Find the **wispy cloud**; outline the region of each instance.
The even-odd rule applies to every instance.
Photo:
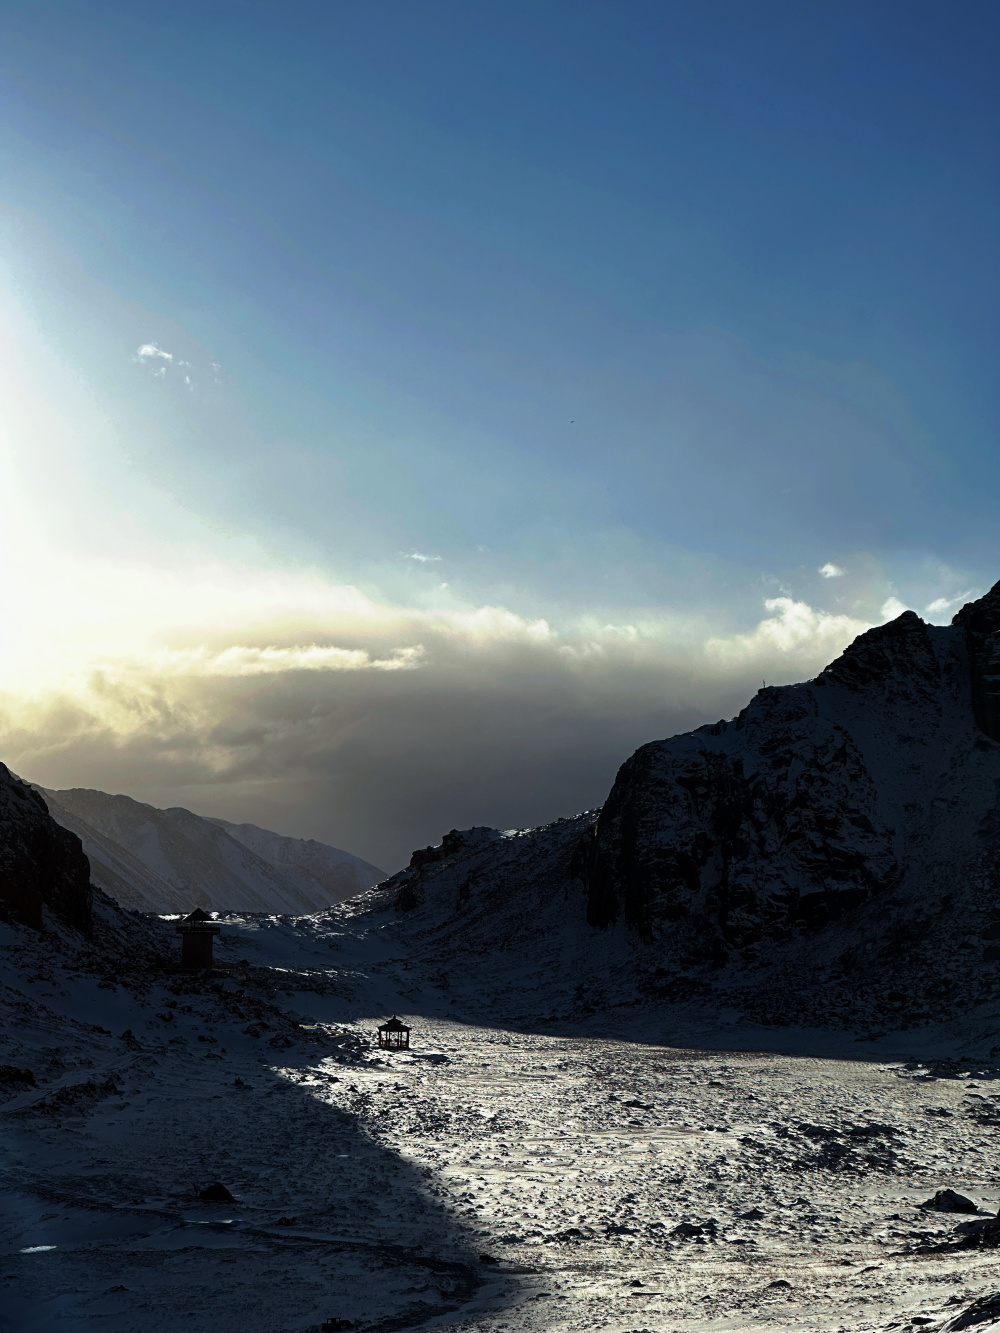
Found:
[[[212,651],[203,647],[157,652],[133,667],[148,675],[151,670],[160,677],[212,677],[235,678],[260,675],[275,675],[292,672],[388,671],[411,670],[421,666],[425,655],[423,646],[419,644],[395,649],[386,657],[377,657],[363,649],[349,649],[312,643],[288,647],[232,645],[220,651]]]
[[[186,389],[193,392],[195,388],[195,375],[190,361],[176,356],[155,343],[150,342],[137,347],[134,359],[138,364],[152,368],[153,378],[166,381],[169,371],[172,378],[179,375]],[[219,383],[218,372],[222,369],[218,363],[210,362],[214,382]]]
[[[930,602],[925,608],[925,613],[932,615],[947,615],[956,611],[967,602],[975,599],[982,595],[981,590],[973,589],[967,589],[949,597],[941,596]]]
[[[825,579],[832,579],[844,576],[847,571],[843,568],[831,562],[827,562],[818,569],[818,573]]]
[[[416,551],[403,554],[403,558],[421,563],[428,563],[441,562],[442,557],[435,555],[429,555]]]

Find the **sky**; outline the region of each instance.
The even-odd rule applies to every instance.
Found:
[[[1000,10],[986,2],[532,0],[487,6],[445,0],[147,5],[39,0],[0,9],[0,759],[47,787],[90,786],[332,842],[392,870],[454,825],[526,826],[601,804],[621,762],[642,742],[736,713],[758,687],[811,677],[856,635],[910,607],[937,624],[1000,578],[997,354]]]

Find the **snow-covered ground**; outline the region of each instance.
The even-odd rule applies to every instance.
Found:
[[[365,1329],[535,1330],[853,1330],[958,1326],[973,1298],[1000,1290],[1000,1251],[957,1248],[977,1217],[918,1209],[937,1189],[954,1188],[995,1214],[1000,1200],[996,1161],[1000,1068],[987,1054],[1000,1022],[983,1013],[961,1027],[857,1043],[853,1035],[746,1027],[725,1015],[630,1007],[573,1021],[515,1022],[500,994],[487,1015],[471,989],[450,987],[404,954],[395,925],[380,930],[345,913],[306,918],[230,917],[221,956],[246,959],[226,978],[190,978],[128,965],[95,974],[85,949],[5,928],[1,1060],[0,1331],[50,1333],[65,1330],[303,1333],[335,1318]],[[394,1010],[413,1026],[411,1052],[380,1052],[372,1039],[375,1024]],[[197,1193],[219,1181],[234,1200],[201,1201]],[[34,1087],[8,1071],[32,1071]]]

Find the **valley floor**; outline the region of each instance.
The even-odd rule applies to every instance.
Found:
[[[793,1329],[870,1330],[945,1326],[978,1296],[1000,1290],[1000,1251],[956,1248],[975,1217],[918,1209],[936,1190],[951,1186],[996,1213],[1000,1072],[987,1063],[820,1057],[747,1050],[697,1050],[576,1032],[532,1033],[429,1013],[414,1014],[411,1052],[379,1052],[372,1032],[400,980],[387,960],[329,969],[329,985],[296,991],[287,924],[257,924],[243,943],[286,980],[265,999],[260,976],[219,980],[96,978],[15,942],[5,976],[1,1064],[36,1075],[36,1087],[8,1080],[1,1090],[0,1331],[50,1333],[89,1328],[115,1333],[304,1333],[337,1319],[368,1330],[439,1328],[459,1333]],[[197,1192],[218,1180],[234,1202],[201,1202]]]

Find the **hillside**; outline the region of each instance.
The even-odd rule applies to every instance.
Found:
[[[88,935],[92,925],[92,894],[88,864],[78,839],[51,820],[42,800],[33,789],[0,763],[0,917],[41,930],[48,915]]]
[[[290,838],[248,825],[232,825],[178,808],[161,810],[124,796],[86,789],[39,790],[56,822],[78,836],[90,861],[92,881],[125,907],[141,911],[188,912],[199,906],[206,909],[300,914],[313,912],[369,888],[384,876],[379,869],[348,853],[314,841]]]

